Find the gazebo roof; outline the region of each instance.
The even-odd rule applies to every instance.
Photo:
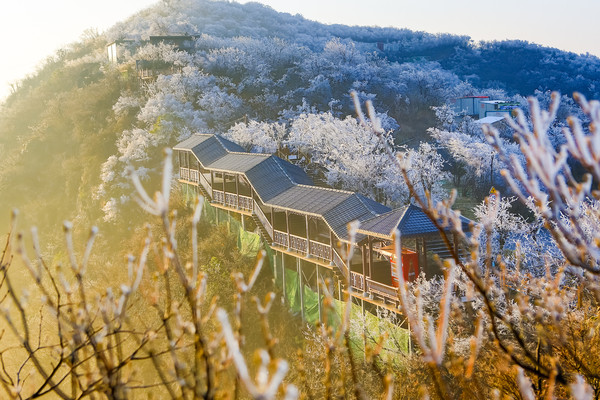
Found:
[[[395,229],[399,229],[401,237],[406,238],[425,236],[435,234],[439,232],[439,230],[427,215],[421,208],[411,204],[405,207],[393,210],[389,212],[372,218],[363,222],[358,230],[360,234],[391,240]],[[471,223],[471,221],[465,217],[461,217],[463,225]],[[449,226],[444,230],[450,230]]]

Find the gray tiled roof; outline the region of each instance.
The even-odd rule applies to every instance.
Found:
[[[365,234],[375,236],[381,236],[387,238],[391,238],[392,231],[397,227],[407,208],[408,207],[403,207],[372,218],[363,222],[359,228],[358,232]]]
[[[366,207],[370,209],[373,213],[378,214],[383,214],[388,212],[392,210],[388,207],[377,202],[358,193],[356,193],[356,195]]]
[[[231,152],[245,152],[245,149],[241,146],[236,143],[224,138],[224,137],[216,135],[211,135],[216,139],[222,144],[225,149]]]
[[[347,224],[350,222],[355,220],[364,221],[379,214],[371,208],[365,206],[364,198],[361,196],[353,193],[353,194],[340,203],[323,214],[324,218],[330,226],[340,238],[347,238]],[[386,210],[390,210],[387,207],[383,206]]]
[[[246,176],[263,202],[263,203],[267,203],[277,195],[294,186],[295,184],[280,166],[274,157],[270,157],[265,160],[246,172]]]
[[[236,152],[245,152],[242,147],[228,140],[213,134],[194,134],[174,147],[174,150],[191,150],[197,157],[203,166],[206,167],[229,153]]]
[[[266,160],[269,156],[246,153],[227,153],[226,155],[205,166],[206,167],[215,170],[236,173],[245,173]]]
[[[312,186],[313,182],[302,169],[276,156],[243,152],[242,148],[236,144],[216,135],[208,134],[196,134],[174,147],[175,150],[191,150],[205,168],[212,170],[245,174],[254,189],[264,204],[298,213],[321,216],[339,238],[344,239],[347,235],[347,224],[354,220],[365,221],[382,213],[388,212],[389,208],[363,196],[352,192]]]
[[[314,186],[300,185],[296,185],[279,194],[268,202],[269,204],[287,209],[315,215],[322,215],[352,195],[352,193],[328,189]]]
[[[309,185],[314,185],[313,181],[306,173],[303,169],[295,165],[276,156],[272,156],[274,160],[294,182],[298,184]]]
[[[206,167],[218,159],[228,154],[227,150],[217,138],[213,135],[205,140],[197,144],[191,148],[192,151],[196,156],[202,165]]]
[[[209,139],[214,135],[201,134],[197,134],[191,136],[178,144],[174,148],[174,150],[192,150],[196,146]]]

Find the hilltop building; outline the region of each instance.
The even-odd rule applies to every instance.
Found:
[[[485,100],[480,102],[479,107],[479,119],[490,117],[500,117],[513,116],[513,111],[519,107],[519,103],[506,101],[502,100]]]
[[[108,59],[111,64],[117,65],[123,61],[127,54],[132,55],[135,51],[135,49],[139,46],[139,42],[133,39],[119,39],[107,45],[107,53]]]
[[[142,46],[149,44],[156,45],[163,44],[171,46],[178,51],[192,52],[195,47],[196,36],[182,34],[180,35],[170,35],[150,36],[146,39],[142,40],[128,39],[119,39],[107,45],[107,53],[108,59],[111,64],[118,65],[135,53],[136,49]],[[178,71],[172,64],[163,61],[136,59],[136,70],[139,78],[143,80],[155,79],[159,74],[171,74]]]
[[[513,116],[513,111],[519,107],[519,103],[502,100],[490,100],[488,96],[466,96],[451,100],[451,104],[457,114],[468,116],[472,118],[481,120],[487,117],[501,117],[501,120],[507,116]],[[494,118],[493,122],[497,122],[498,120]]]

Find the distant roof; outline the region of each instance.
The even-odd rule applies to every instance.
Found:
[[[474,121],[474,123],[479,124],[492,124],[496,123],[505,119],[505,117],[495,116],[488,116]]]
[[[149,39],[154,39],[158,40],[165,39],[183,39],[181,38],[188,39],[192,39],[195,37],[194,36],[183,34],[173,34],[171,35],[151,35],[150,34]]]
[[[481,103],[486,104],[503,104],[519,106],[519,103],[513,101],[501,100],[484,100],[486,101],[481,101]]]
[[[244,174],[264,204],[294,212],[322,217],[340,239],[347,238],[347,224],[353,220],[365,221],[383,213],[390,212],[389,208],[357,193],[341,190],[313,186],[312,180],[301,168],[273,155],[244,152],[242,147],[217,135],[209,134],[196,134],[176,145],[173,149],[191,151],[196,157],[203,168],[214,171]]]

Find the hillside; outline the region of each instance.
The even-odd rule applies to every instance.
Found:
[[[151,182],[156,173],[162,148],[170,146],[195,131],[225,132],[237,122],[251,120],[289,125],[302,114],[326,112],[339,119],[355,114],[348,91],[355,90],[362,101],[372,99],[377,110],[383,113],[397,143],[416,147],[420,141],[429,139],[426,129],[438,123],[430,106],[439,106],[458,96],[489,94],[519,101],[536,90],[554,89],[569,94],[576,89],[590,97],[600,97],[600,59],[590,56],[581,56],[522,42],[472,43],[468,37],[429,34],[400,29],[325,25],[276,11],[256,3],[240,4],[227,2],[180,0],[160,3],[135,15],[98,36],[89,36],[50,57],[36,75],[21,81],[19,89],[6,100],[0,120],[0,202],[5,210],[18,205],[27,219],[54,233],[62,219],[74,219],[83,226],[100,223],[107,230],[124,222],[126,227],[136,225],[139,217],[124,170],[130,164]],[[149,35],[184,34],[195,35],[194,51],[184,52],[168,46],[142,43]],[[116,65],[108,64],[105,45],[122,38],[138,40],[138,45]],[[146,60],[160,73],[144,83],[137,77],[136,60]],[[6,211],[0,221],[6,227]]]
[[[320,24],[259,5],[205,0],[164,0],[98,35],[92,31],[46,60],[0,107],[0,227],[8,230],[10,208],[21,209],[16,235],[9,234],[0,261],[0,339],[0,391],[12,398],[258,398],[440,398],[563,398],[592,399],[600,393],[599,334],[600,270],[600,101],[587,101],[573,92],[600,99],[600,59],[518,41],[473,43],[469,38],[403,30]],[[212,206],[191,208],[194,188],[212,195]],[[177,173],[187,184],[158,177],[164,171]],[[134,171],[149,194],[132,186]],[[28,230],[37,224],[40,247]],[[173,154],[175,169],[162,165]]]

